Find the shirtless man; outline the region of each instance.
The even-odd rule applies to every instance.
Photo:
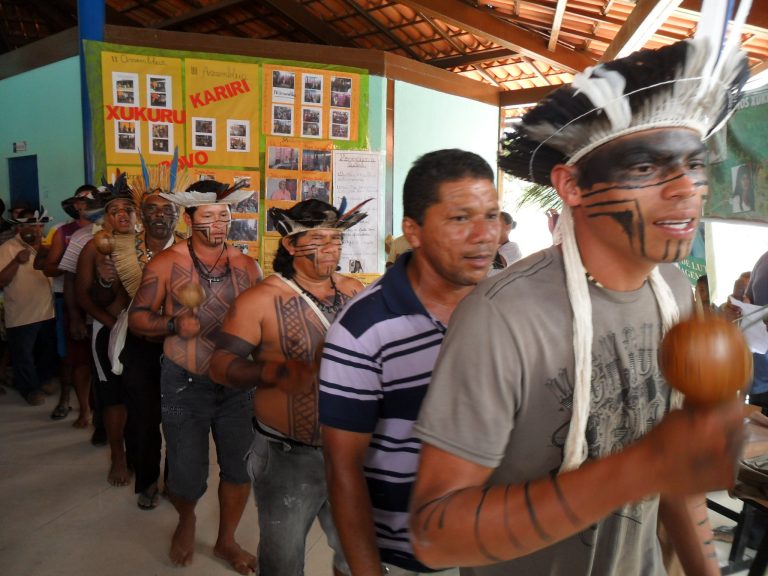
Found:
[[[111,465],[107,480],[114,486],[126,486],[130,480],[124,440],[124,432],[127,415],[121,378],[112,372],[108,352],[110,331],[121,311],[129,305],[130,299],[118,276],[110,256],[99,252],[95,239],[91,239],[84,247],[79,256],[75,278],[75,294],[79,305],[94,319],[92,347],[97,376],[97,406],[102,409],[104,425],[111,454]],[[136,208],[128,188],[114,187],[113,195],[106,203],[103,230],[114,235],[135,235]]]
[[[242,390],[255,387],[254,406],[256,429],[248,460],[259,516],[260,539],[258,555],[260,573],[299,576],[304,573],[305,539],[314,519],[318,517],[333,550],[335,574],[349,573],[332,520],[328,500],[320,439],[317,403],[318,395],[318,355],[329,323],[349,299],[362,289],[361,282],[336,274],[341,252],[342,232],[366,216],[358,211],[342,217],[330,204],[317,200],[306,200],[287,210],[271,208],[269,214],[282,239],[273,265],[276,273],[238,298],[225,319],[211,363],[211,379]]]
[[[228,563],[239,573],[247,574],[255,570],[255,558],[235,542],[235,534],[249,494],[249,479],[244,460],[252,434],[252,413],[247,391],[229,390],[214,383],[207,376],[215,336],[219,331],[225,312],[237,296],[261,280],[262,274],[255,261],[225,243],[232,218],[229,205],[243,200],[250,192],[243,194],[220,188],[218,192],[200,192],[195,197],[186,192],[160,195],[185,208],[184,220],[193,233],[188,241],[178,243],[157,255],[148,263],[130,312],[129,327],[134,333],[147,337],[164,337],[161,389],[162,425],[167,444],[168,468],[167,488],[180,518],[171,542],[170,557],[174,565],[185,566],[192,562],[195,548],[195,506],[207,489],[209,433],[212,429],[219,459],[220,477],[219,491],[220,519],[214,554]],[[191,282],[200,283],[206,296],[198,307],[191,310],[180,303],[177,296],[179,288]],[[198,190],[198,184],[209,186],[210,182],[192,184],[189,191]]]

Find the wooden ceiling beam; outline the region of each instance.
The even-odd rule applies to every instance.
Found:
[[[262,0],[262,3],[268,5],[273,11],[281,14],[303,30],[312,37],[327,45],[352,47],[355,45],[348,38],[339,33],[331,26],[324,21],[320,19],[294,0]]]
[[[600,61],[605,62],[613,60],[622,55],[623,50],[635,51],[642,48],[645,44],[668,18],[671,13],[681,4],[682,0],[637,0],[635,7],[629,15],[623,25],[607,48]]]
[[[358,5],[355,0],[344,0],[344,2],[373,26],[392,41],[396,46],[408,54],[413,60],[421,61],[420,56],[409,47],[399,40],[388,28],[383,25],[365,9]]]
[[[499,95],[499,104],[501,107],[530,105],[536,103],[554,90],[562,86],[550,86],[507,91],[503,92]]]
[[[553,20],[548,46],[548,50],[554,51],[557,46],[557,42],[565,11],[567,0],[558,0]]]
[[[554,66],[571,71],[581,70],[595,63],[589,56],[559,47],[552,51],[547,50],[547,42],[537,35],[521,29],[503,21],[487,12],[464,3],[459,0],[399,0],[402,4],[463,29],[482,38],[486,38],[501,46],[535,59],[544,61]]]
[[[758,6],[764,4],[759,0],[753,0],[752,6],[749,14],[747,18],[747,25],[763,28],[768,28],[768,10],[765,10],[763,5],[761,10]],[[689,12],[700,13],[702,0],[683,0],[679,8]]]
[[[516,55],[516,52],[507,48],[501,48],[497,49],[488,49],[459,56],[453,56],[440,58],[427,61],[428,64],[445,69],[475,64],[494,60],[507,59]]]
[[[152,28],[159,29],[172,29],[199,19],[205,17],[212,17],[218,12],[222,10],[242,3],[245,0],[219,0],[218,2],[214,2],[206,6],[184,12],[176,17],[166,19],[152,25]]]
[[[445,40],[458,52],[463,55],[466,54],[466,50],[460,45],[443,30],[433,19],[426,15],[420,12],[416,13],[422,18]]]

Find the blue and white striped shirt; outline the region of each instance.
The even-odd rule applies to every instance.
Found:
[[[408,518],[408,503],[417,468],[421,443],[411,432],[427,389],[445,332],[445,326],[429,314],[415,294],[406,273],[406,266],[412,255],[409,251],[402,255],[383,277],[357,296],[347,305],[328,330],[320,372],[320,421],[324,426],[372,435],[364,467],[372,505],[378,545],[383,562],[419,572],[431,571],[415,559],[409,539]]]

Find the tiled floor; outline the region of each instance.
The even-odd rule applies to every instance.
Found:
[[[89,442],[91,431],[73,429],[74,410],[65,421],[52,422],[48,417],[55,404],[55,397],[48,398],[45,405],[36,407],[27,406],[16,392],[11,389],[0,397],[0,576],[166,576],[208,576],[237,574],[212,555],[218,523],[218,506],[216,501],[217,473],[212,470],[208,491],[197,507],[197,552],[192,566],[182,570],[173,567],[167,557],[169,540],[176,523],[176,515],[170,502],[163,500],[153,512],[138,509],[132,487],[114,488],[107,484],[108,448],[93,448]],[[316,522],[309,536],[306,558],[306,576],[330,576],[332,555]],[[238,539],[243,547],[255,553],[258,540],[257,512],[251,497],[238,531]]]
[[[93,448],[89,442],[91,431],[73,430],[74,412],[64,421],[50,421],[49,415],[55,404],[55,397],[48,398],[45,406],[28,407],[11,388],[0,400],[0,575],[7,576],[150,576],[210,576],[236,574],[212,555],[218,519],[218,506],[216,500],[217,475],[213,469],[208,492],[198,506],[197,553],[193,565],[183,570],[172,567],[167,557],[169,538],[175,526],[176,515],[170,503],[164,500],[155,511],[140,511],[132,488],[115,488],[107,485],[108,448]],[[310,534],[306,557],[306,576],[331,576],[331,553],[316,522]],[[255,551],[258,539],[257,514],[251,498],[238,531],[239,542],[247,549]],[[717,500],[733,508],[739,503],[724,493],[716,493]],[[733,523],[711,512],[713,527]],[[725,561],[730,546],[718,541],[718,554]]]

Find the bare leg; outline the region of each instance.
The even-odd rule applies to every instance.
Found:
[[[79,405],[79,416],[72,425],[76,428],[87,428],[90,422],[91,417],[90,400],[90,391],[92,374],[90,366],[77,366],[73,372],[73,382]]]
[[[195,526],[196,522],[195,509],[197,502],[182,499],[171,494],[169,497],[179,515],[179,520],[173,535],[170,549],[169,556],[173,564],[177,566],[187,566],[191,564],[194,556],[195,540]]]
[[[57,408],[60,407],[69,408],[70,396],[73,373],[73,367],[65,362],[62,361],[60,367],[60,393]]]
[[[228,562],[238,573],[246,575],[256,571],[257,564],[255,556],[241,548],[235,540],[235,533],[245,508],[251,488],[250,484],[237,484],[221,481],[219,487],[218,493],[220,508],[220,521],[217,541],[214,550],[215,556]]]
[[[124,441],[124,431],[127,414],[125,405],[118,405],[108,406],[104,408],[104,422],[111,453],[111,465],[108,477],[109,483],[114,486],[125,486],[129,484],[130,478],[127,462]]]

